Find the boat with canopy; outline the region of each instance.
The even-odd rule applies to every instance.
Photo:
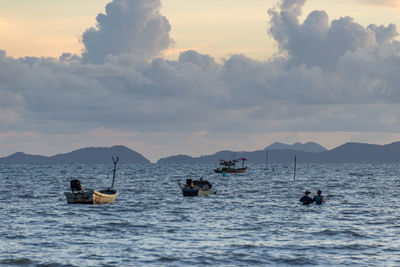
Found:
[[[235,159],[227,161],[222,159],[221,159],[219,164],[220,166],[219,168],[215,169],[214,170],[215,173],[245,173],[247,169],[247,168],[245,165],[246,158],[238,158],[240,159]],[[238,168],[236,165],[238,162],[242,162],[241,167]]]

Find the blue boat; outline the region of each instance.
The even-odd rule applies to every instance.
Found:
[[[212,184],[206,180],[201,179],[199,180],[186,179],[186,184],[182,184],[178,181],[179,186],[181,187],[182,193],[184,197],[201,196],[207,196],[212,192],[211,187],[212,189]]]

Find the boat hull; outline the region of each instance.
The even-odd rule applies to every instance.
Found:
[[[104,190],[98,191],[94,190],[93,197],[93,204],[103,204],[114,203],[116,198],[118,195],[117,191],[113,190]]]
[[[210,195],[211,191],[211,189],[204,190],[200,189],[198,192],[198,196],[206,196]]]
[[[244,168],[234,169],[227,168],[217,169],[214,170],[215,173],[245,173],[247,169],[247,167]]]
[[[206,190],[199,188],[196,187],[192,188],[188,187],[184,187],[183,189],[182,187],[182,192],[184,197],[201,196],[206,196],[210,195],[211,191],[211,189],[206,189]]]
[[[75,192],[65,192],[66,199],[68,204],[103,204],[114,203],[116,198],[118,194],[116,190],[109,190],[105,189],[107,190],[91,190]]]

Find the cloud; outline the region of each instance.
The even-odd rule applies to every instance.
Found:
[[[281,2],[280,10],[272,9],[268,11],[271,17],[269,33],[278,43],[280,50],[289,54],[291,62],[296,65],[305,64],[309,67],[317,66],[324,68],[332,67],[342,57],[347,53],[355,51],[364,48],[374,46],[377,40],[373,31],[365,28],[349,17],[343,17],[330,23],[328,15],[325,11],[314,11],[310,13],[302,24],[299,21],[300,11],[306,1],[285,0]],[[380,31],[384,31],[387,29],[383,27]]]
[[[85,49],[83,56],[83,61],[98,64],[104,63],[104,58],[108,55],[135,54],[146,60],[149,60],[161,54],[163,50],[168,49],[172,43],[169,33],[171,28],[167,19],[160,14],[160,10],[161,4],[160,0],[115,0],[106,6],[106,13],[97,15],[97,26],[90,28],[84,32],[82,39]]]
[[[59,142],[62,138],[49,138],[49,136],[63,136],[65,140],[77,141],[80,132],[84,134],[89,141],[92,131],[110,131],[118,134],[118,139],[133,145],[132,139],[140,138],[141,147],[155,147],[148,145],[158,139],[183,149],[188,147],[184,140],[193,140],[190,136],[199,132],[208,134],[197,140],[202,140],[214,150],[217,142],[211,136],[225,136],[227,143],[241,143],[236,140],[227,140],[232,136],[243,138],[252,134],[284,132],[335,132],[339,131],[364,132],[372,131],[391,132],[400,131],[399,121],[400,79],[397,71],[400,67],[400,43],[395,39],[398,34],[395,24],[363,27],[348,16],[331,21],[326,11],[313,11],[300,21],[305,0],[282,0],[276,8],[269,10],[270,20],[269,33],[277,43],[281,54],[267,61],[259,61],[244,55],[233,55],[219,63],[210,55],[201,54],[193,50],[182,52],[177,60],[167,60],[157,56],[171,45],[169,22],[159,12],[161,2],[154,0],[115,0],[106,6],[106,14],[97,16],[98,25],[82,34],[86,50],[80,56],[65,53],[58,58],[9,58],[4,51],[0,53],[0,127],[5,132],[37,133],[47,141]],[[96,137],[98,140],[109,135],[103,133]],[[171,140],[175,136],[179,136],[179,140]],[[133,131],[136,135],[125,134]]]
[[[382,25],[378,26],[374,24],[370,24],[368,27],[368,29],[373,31],[375,34],[376,40],[378,43],[389,42],[399,35],[396,25],[392,24],[391,24],[387,27],[386,27]]]

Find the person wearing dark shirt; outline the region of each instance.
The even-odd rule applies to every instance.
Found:
[[[305,195],[304,196],[300,198],[300,202],[304,203],[302,204],[304,205],[308,205],[312,203],[313,201],[313,199],[309,196],[310,192],[311,191],[306,190],[305,193]]]
[[[321,190],[318,190],[317,195],[313,197],[315,198],[312,199],[312,202],[314,202],[318,205],[321,205],[324,201],[325,203],[325,199],[324,196],[321,195],[322,191],[321,193]]]

